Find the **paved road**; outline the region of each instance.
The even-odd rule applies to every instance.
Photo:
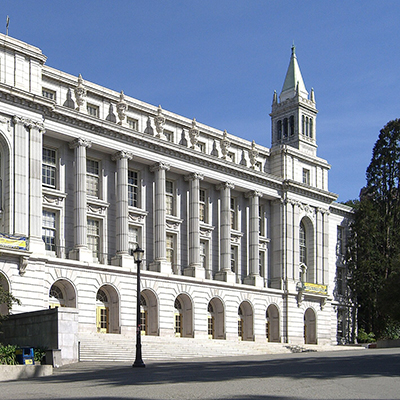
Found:
[[[149,362],[144,369],[133,369],[130,364],[109,364],[81,363],[63,367],[55,371],[53,376],[22,381],[4,382],[0,383],[0,400],[52,399],[65,400],[70,399],[95,400],[146,399],[162,399],[187,400],[198,399],[271,400],[284,399],[288,400],[301,399],[400,399],[400,349],[369,349],[369,350],[271,355],[261,356],[200,359],[181,362]]]

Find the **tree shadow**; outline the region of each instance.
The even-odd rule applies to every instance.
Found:
[[[234,358],[217,360],[213,358],[189,361],[159,362],[147,363],[145,368],[132,368],[130,364],[109,364],[101,365],[90,363],[80,363],[79,367],[73,366],[66,366],[61,368],[52,376],[41,378],[41,381],[64,382],[93,380],[98,385],[159,385],[167,383],[210,382],[227,381],[250,378],[263,378],[286,377],[296,380],[311,379],[326,380],[336,378],[355,377],[359,378],[380,377],[400,377],[400,353],[388,354],[384,352],[367,350],[367,354],[362,350],[350,354],[337,354],[305,353],[275,356],[253,356],[247,360]]]

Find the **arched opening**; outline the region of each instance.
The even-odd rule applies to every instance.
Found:
[[[280,333],[279,324],[279,312],[278,308],[274,305],[270,305],[267,309],[266,314],[266,337],[269,343],[270,342],[280,342],[280,336],[279,331]]]
[[[117,292],[113,286],[109,285],[104,285],[97,291],[96,298],[96,326],[97,332],[102,333],[120,333],[119,320],[119,300]]]
[[[303,282],[316,283],[315,259],[314,250],[314,238],[313,225],[311,221],[305,216],[301,221],[299,227],[299,269],[298,273],[299,279]]]
[[[156,295],[150,290],[146,289],[141,292],[140,300],[141,312],[141,331],[142,335],[147,335],[156,336],[159,334],[158,327],[158,303]]]
[[[294,136],[295,131],[294,120],[294,116],[290,116],[289,120],[289,124],[290,136]]]
[[[224,315],[224,307],[222,301],[218,298],[213,297],[208,305],[208,337],[212,339],[225,339],[225,331],[224,324],[225,320]]]
[[[277,140],[280,141],[282,137],[282,122],[280,119],[277,123]]]
[[[10,164],[10,145],[6,135],[0,130],[0,210],[2,213],[2,218],[0,218],[0,232],[10,232],[13,230],[10,227],[12,223],[12,217],[10,211],[10,180],[11,182],[10,173],[11,169]]]
[[[4,275],[0,273],[0,285],[5,293],[7,293],[11,290],[10,289],[8,281]],[[0,315],[8,315],[9,313],[9,308],[7,303],[3,303],[1,304],[0,305]]]
[[[304,343],[307,344],[317,344],[316,323],[316,316],[315,312],[312,308],[308,308],[305,313],[304,316]]]
[[[251,306],[249,302],[243,301],[240,305],[238,309],[238,336],[239,340],[247,341],[251,341],[254,339],[253,330],[253,311]]]
[[[175,336],[180,337],[193,337],[193,311],[192,302],[188,295],[184,294],[180,294],[175,300],[174,305],[174,324]]]
[[[54,282],[49,291],[49,308],[64,307],[71,307],[76,308],[76,294],[75,290],[73,286],[69,280],[61,279]]]

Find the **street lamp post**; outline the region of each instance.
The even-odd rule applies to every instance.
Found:
[[[132,367],[140,367],[144,368],[145,365],[142,359],[141,336],[141,329],[140,324],[141,326],[140,302],[140,265],[142,261],[144,253],[144,250],[137,246],[135,250],[133,250],[133,254],[134,260],[137,266],[137,303],[136,336],[137,340],[136,341],[136,357]]]

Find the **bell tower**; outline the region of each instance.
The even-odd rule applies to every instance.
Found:
[[[279,99],[275,90],[273,97],[271,117],[272,130],[271,135],[272,140],[271,147],[273,148],[284,144],[295,148],[312,156],[316,156],[317,147],[316,138],[316,116],[318,112],[316,108],[314,92],[312,88],[310,96],[305,86],[295,52],[295,47],[293,44],[291,57],[282,90],[279,96]]]

